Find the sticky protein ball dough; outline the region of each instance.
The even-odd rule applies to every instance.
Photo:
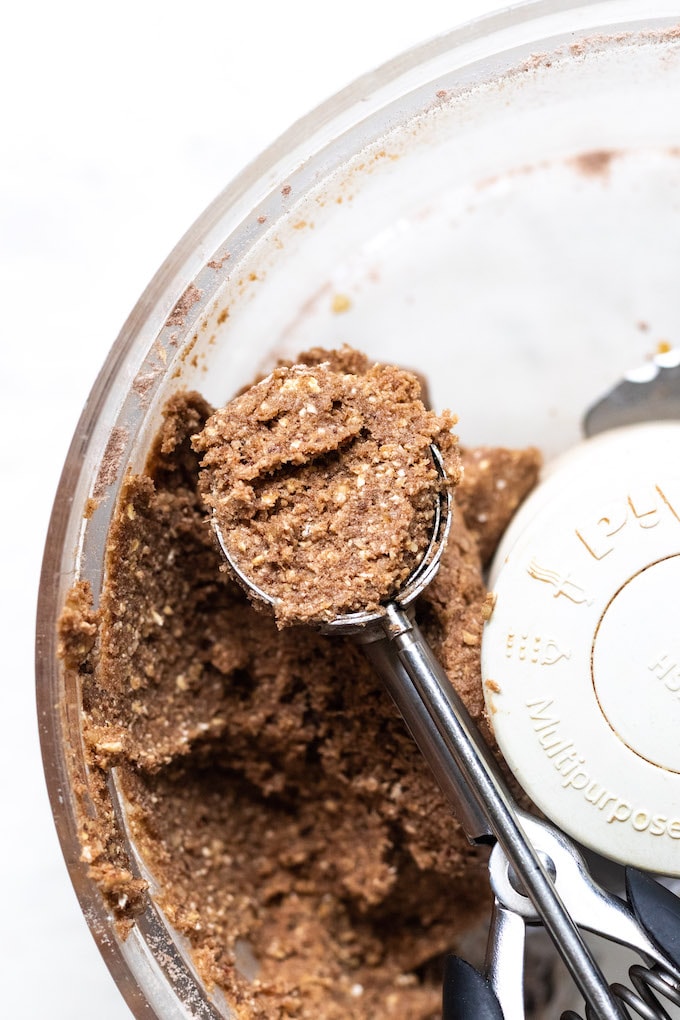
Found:
[[[436,415],[422,404],[418,378],[404,369],[352,359],[280,367],[211,416],[202,432],[193,438],[194,449],[202,455],[201,491],[232,561],[249,580],[275,600],[274,611],[278,625],[326,621],[346,612],[371,611],[398,592],[428,549],[441,487],[458,483],[460,471],[456,441],[451,431],[456,419],[449,411]],[[446,462],[447,480],[437,472],[430,445],[437,445]]]
[[[191,438],[203,432],[215,411],[198,393],[180,392],[169,399],[143,471],[126,475],[107,539],[105,578],[98,599],[86,580],[77,581],[67,597],[58,629],[65,684],[80,692],[85,771],[73,767],[82,858],[122,936],[129,932],[150,900],[185,940],[205,987],[222,989],[238,1020],[435,1020],[441,1013],[441,960],[451,950],[471,959],[469,943],[488,916],[490,894],[484,849],[471,847],[379,680],[352,640],[320,634],[318,627],[277,628],[271,614],[257,613],[223,567],[200,490],[201,455],[192,450]],[[463,474],[456,489],[456,511],[440,570],[417,604],[420,625],[457,691],[488,738],[479,657],[482,623],[487,602],[481,562],[538,476],[539,458],[536,450],[462,449]],[[325,364],[342,376],[365,376],[371,365],[359,351],[307,350],[298,361],[309,369]],[[124,796],[128,832],[153,881],[152,889],[138,876],[110,793],[113,781]],[[450,478],[457,473],[455,448],[446,455]]]

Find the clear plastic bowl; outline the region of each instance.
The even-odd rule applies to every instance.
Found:
[[[290,130],[216,200],[178,245],[133,309],[96,382],[69,451],[53,510],[43,565],[37,628],[37,686],[44,765],[57,828],[72,879],[91,930],[134,1015],[167,1019],[233,1015],[223,997],[208,994],[192,968],[188,953],[152,902],[123,942],[79,856],[76,786],[89,781],[81,743],[79,691],[66,683],[56,656],[55,626],[67,591],[78,577],[88,579],[97,598],[102,586],[105,539],[124,472],[142,467],[165,400],[179,387],[196,387],[217,405],[277,359],[315,345],[350,343],[376,358],[412,366],[429,377],[434,405],[454,407],[465,444],[540,445],[548,458],[579,438],[582,414],[622,373],[680,335],[680,304],[677,300],[680,233],[680,0],[609,0],[574,3],[549,0],[509,9],[421,46],[360,80]],[[85,517],[87,499],[98,498],[97,512]]]

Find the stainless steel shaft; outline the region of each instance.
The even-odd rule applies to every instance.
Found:
[[[385,638],[395,650],[403,669],[390,674],[390,655],[381,656],[367,647],[368,654],[383,676],[414,737],[443,789],[451,792],[457,811],[463,806],[462,824],[472,824],[473,830],[466,829],[472,841],[479,841],[478,829],[489,830],[499,842],[590,1009],[598,1020],[622,1020],[626,1015],[610,990],[605,978],[558,894],[537,852],[525,834],[518,816],[518,809],[473,722],[416,624],[407,613],[392,602],[383,621]],[[486,819],[480,827],[479,817]]]

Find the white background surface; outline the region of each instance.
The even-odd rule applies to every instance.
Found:
[[[349,0],[333,6],[310,0],[254,0],[250,4],[208,0],[196,5],[122,0],[112,5],[24,0],[4,11],[0,48],[0,287],[2,294],[4,359],[0,379],[2,427],[2,618],[4,663],[1,691],[2,894],[0,1015],[17,1020],[123,1020],[130,1015],[100,958],[81,915],[57,843],[43,781],[34,705],[33,630],[40,561],[53,496],[70,439],[87,394],[121,325],[156,269],[191,223],[230,179],[292,122],[359,75],[413,45],[501,5],[493,0],[422,0],[409,5]]]

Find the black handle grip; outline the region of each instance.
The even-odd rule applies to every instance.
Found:
[[[680,898],[647,874],[631,867],[627,867],[625,872],[627,897],[638,920],[658,946],[675,966],[680,969]]]
[[[443,985],[443,1020],[504,1020],[500,1004],[489,982],[467,962],[455,956],[448,956],[445,963]]]

